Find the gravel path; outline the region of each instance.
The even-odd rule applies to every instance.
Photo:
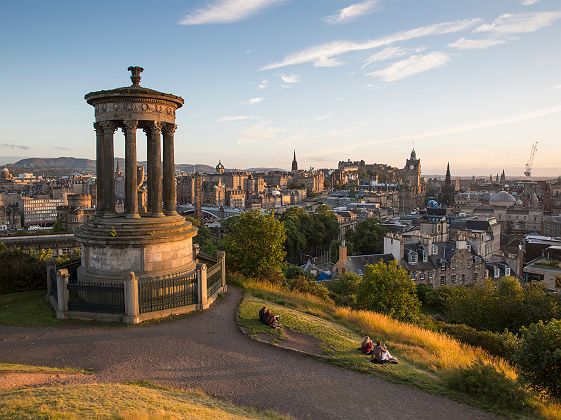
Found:
[[[488,414],[456,402],[405,386],[388,382],[380,378],[339,368],[308,357],[251,340],[240,331],[235,320],[235,311],[242,294],[239,289],[231,287],[226,298],[215,303],[211,309],[202,313],[195,313],[179,319],[135,327],[116,327],[76,326],[45,328],[29,328],[0,326],[0,362],[95,369],[100,381],[127,381],[144,379],[175,386],[200,389],[212,396],[261,409],[271,409],[300,418],[326,419],[409,418],[422,419],[491,418]]]

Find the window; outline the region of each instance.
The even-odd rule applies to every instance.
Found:
[[[452,275],[451,276],[451,283],[454,284],[456,283],[456,275],[454,274]]]
[[[466,279],[466,274],[462,274],[461,277],[462,284],[463,283],[465,283]]]
[[[511,270],[509,266],[508,266],[506,267],[505,268],[505,276],[509,276],[511,274]]]
[[[418,258],[418,254],[415,252],[410,252],[409,255],[409,263],[412,264],[417,264]]]
[[[413,270],[413,272],[411,272],[411,278],[412,280],[416,280],[416,274]]]
[[[425,278],[425,277],[424,273],[420,273],[419,278],[420,280],[424,280]]]
[[[445,271],[446,270],[446,266],[445,263],[442,263],[441,267],[441,271]]]
[[[441,285],[445,285],[446,283],[446,276],[441,276],[440,279],[440,283]]]
[[[496,278],[500,277],[500,269],[498,267],[494,267],[494,278]]]
[[[471,251],[471,244],[468,243],[466,246],[466,249],[469,251]]]
[[[439,254],[438,253],[438,249],[437,245],[434,245],[433,243],[432,248],[432,253],[435,255]]]
[[[423,250],[422,259],[423,257],[423,262],[427,262],[428,260],[428,254],[427,252]]]
[[[428,274],[428,279],[431,280],[433,279],[433,274],[434,273],[430,272]]]

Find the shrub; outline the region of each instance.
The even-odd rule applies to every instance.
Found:
[[[363,278],[358,289],[357,304],[359,308],[381,312],[402,321],[415,322],[419,320],[420,310],[420,303],[416,294],[416,287],[414,282],[403,268],[399,267],[396,261],[392,261],[388,264],[381,260],[380,262],[374,265],[367,265]]]
[[[52,250],[46,250],[37,251],[33,250],[24,250],[17,248],[7,248],[4,246],[0,248],[0,293],[9,293],[19,291],[43,289],[46,288],[46,262],[52,255]]]
[[[528,394],[525,389],[519,382],[508,377],[493,366],[484,362],[480,359],[476,359],[469,367],[452,371],[448,378],[448,383],[451,388],[471,396],[499,410],[518,411],[528,411],[530,407],[530,403]]]
[[[328,287],[331,297],[338,305],[356,307],[357,305],[357,294],[362,278],[356,274],[352,273],[346,273],[340,275],[328,283]]]
[[[428,294],[432,291],[431,287],[425,284],[417,284],[416,289],[416,293],[418,298],[421,303],[421,304],[426,305],[427,303],[427,294]]]
[[[300,275],[293,279],[287,279],[286,285],[289,290],[296,291],[313,295],[318,297],[322,300],[326,302],[332,302],[329,296],[329,292],[327,288],[322,284],[315,281],[306,276]]]
[[[538,388],[549,392],[557,398],[561,397],[561,320],[552,320],[545,323],[542,321],[521,329],[521,343],[515,355],[514,359],[522,371],[524,377],[531,381]]]
[[[472,327],[461,324],[447,324],[443,323],[441,326],[441,331],[467,344],[481,348],[496,356],[499,356],[507,359],[511,359],[519,344],[519,339],[513,334],[507,331],[500,333],[496,333],[489,331],[479,331]]]

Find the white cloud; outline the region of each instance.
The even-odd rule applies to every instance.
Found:
[[[270,63],[260,68],[260,70],[267,70],[280,68],[299,64],[312,63],[317,67],[330,67],[343,64],[334,57],[351,52],[368,50],[385,46],[401,41],[405,41],[428,36],[455,33],[465,30],[481,22],[481,19],[468,19],[448,22],[424,26],[405,31],[398,32],[394,34],[364,42],[342,41],[337,41],[321,44],[304,49],[288,55],[281,61]]]
[[[258,88],[259,89],[263,90],[268,88],[270,83],[269,82],[267,79],[264,79],[260,81],[257,86]]]
[[[408,52],[406,49],[399,47],[388,47],[384,49],[373,54],[367,58],[361,68],[367,67],[369,65],[373,63],[385,61],[393,59],[408,54]]]
[[[557,114],[561,114],[561,105],[539,109],[524,113],[492,120],[469,123],[467,124],[441,128],[430,132],[420,133],[413,133],[397,137],[384,139],[376,141],[364,142],[356,146],[362,146],[374,144],[396,142],[400,141],[421,139],[445,136],[478,129],[483,129],[512,124],[546,117]]]
[[[301,82],[300,76],[298,75],[292,74],[290,75],[281,75],[281,79],[283,83],[288,84],[296,84]]]
[[[238,144],[249,144],[260,143],[260,142],[273,140],[279,133],[283,132],[283,130],[272,126],[272,121],[269,120],[260,122],[249,127],[241,133],[240,137],[238,140]]]
[[[338,66],[343,65],[343,62],[335,58],[324,56],[322,56],[317,58],[314,63],[314,67],[323,68],[337,67]]]
[[[258,117],[251,115],[237,115],[235,116],[224,116],[218,119],[217,122],[228,122],[241,121],[255,119]]]
[[[521,14],[503,14],[489,24],[484,24],[476,28],[473,32],[488,32],[505,35],[520,33],[528,33],[533,32],[545,27],[549,26],[561,18],[561,12],[557,11],[551,11],[547,12],[541,12]]]
[[[358,18],[358,17],[372,13],[378,9],[378,0],[368,0],[356,3],[339,10],[337,14],[330,16],[325,17],[323,20],[329,23],[335,24],[338,23],[346,23]]]
[[[404,78],[446,65],[450,60],[450,56],[443,52],[438,51],[423,55],[412,55],[406,59],[396,62],[385,68],[368,74],[369,75],[376,77],[386,82],[391,82],[400,80]]]
[[[561,90],[561,84],[557,85],[551,88],[551,90]]]
[[[529,6],[537,3],[540,0],[520,0],[519,3],[524,6]]]
[[[461,50],[484,49],[494,46],[506,43],[506,40],[496,39],[471,39],[461,38],[456,41],[452,43],[448,44],[449,47]]]
[[[216,0],[195,10],[178,22],[182,25],[192,25],[213,24],[230,23],[240,21],[255,15],[264,9],[281,4],[285,0]]]
[[[265,99],[261,97],[254,97],[240,103],[243,105],[254,105],[259,103],[263,101]]]

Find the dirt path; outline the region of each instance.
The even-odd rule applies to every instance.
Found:
[[[0,361],[4,362],[90,369],[94,369],[98,381],[127,381],[144,379],[175,386],[200,389],[211,395],[245,405],[265,409],[272,409],[298,418],[331,419],[370,419],[375,417],[396,419],[411,418],[419,419],[490,418],[488,414],[456,402],[401,385],[390,383],[380,378],[338,368],[306,356],[281,350],[264,343],[255,342],[241,333],[235,321],[235,312],[242,293],[239,289],[231,287],[226,298],[216,303],[210,310],[174,320],[142,326],[117,328],[95,327],[28,328],[0,326]]]

